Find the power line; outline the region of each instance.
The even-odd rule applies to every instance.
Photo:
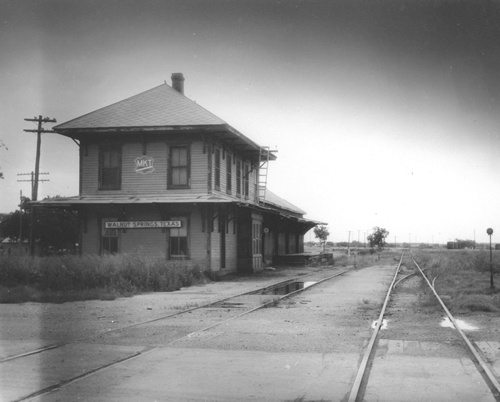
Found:
[[[31,173],[18,173],[17,176],[31,176],[31,178],[29,179],[18,179],[17,182],[31,182],[31,196],[33,200],[34,191],[35,175],[36,174],[32,171]],[[41,179],[39,178],[38,182],[46,182],[51,181],[48,179]],[[45,172],[40,172],[39,175],[47,175],[51,173]]]

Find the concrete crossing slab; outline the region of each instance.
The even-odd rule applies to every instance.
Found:
[[[171,348],[161,348],[137,359],[131,360],[112,367],[99,374],[68,385],[57,392],[35,399],[41,401],[61,401],[70,400],[72,396],[78,395],[80,401],[128,401],[132,402],[149,401],[277,401],[309,400],[339,401],[348,394],[359,359],[359,354],[282,353],[230,350]]]
[[[379,347],[371,369],[368,383],[366,387],[364,401],[438,401],[442,402],[471,401],[480,402],[495,401],[493,394],[471,360],[458,352],[454,353],[450,345],[424,342],[407,342],[399,340],[380,340]]]
[[[142,347],[129,347],[82,343],[67,345],[63,347],[36,354],[2,363],[0,379],[1,401],[11,401],[21,399],[43,389],[60,384],[68,380],[103,366],[136,354],[146,349]],[[65,400],[73,400],[73,397]]]
[[[475,343],[484,357],[486,362],[491,368],[493,373],[500,382],[500,342],[492,341],[479,341]]]

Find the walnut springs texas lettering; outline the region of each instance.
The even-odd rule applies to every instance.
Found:
[[[110,222],[105,222],[105,229],[130,229],[153,228],[181,228],[181,221],[121,221],[123,222],[115,221]]]

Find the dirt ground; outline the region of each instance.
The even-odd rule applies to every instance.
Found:
[[[189,308],[198,306],[242,293],[251,291],[298,276],[304,276],[321,270],[327,276],[346,268],[336,267],[317,268],[283,267],[272,270],[267,270],[252,276],[229,276],[218,282],[211,282],[185,288],[172,292],[162,292],[145,294],[127,298],[121,298],[111,301],[101,301],[97,300],[62,303],[63,304],[40,303],[2,304],[0,310],[0,340],[9,340],[28,341],[36,339],[49,343],[70,342],[87,338],[100,333],[167,316]],[[0,357],[5,357],[5,352],[0,351]]]
[[[244,376],[253,371],[255,363],[248,363],[253,358],[268,359],[269,364],[275,364],[269,374],[284,382],[279,395],[286,395],[290,378],[298,382],[295,386],[312,396],[320,374],[337,379],[325,389],[326,395],[337,395],[339,400],[347,395],[363,350],[371,334],[397,263],[393,262],[355,269],[351,266],[300,268],[282,268],[247,277],[229,277],[222,281],[185,288],[175,292],[149,294],[109,301],[94,301],[53,304],[30,303],[15,305],[2,305],[0,309],[0,346],[9,345],[1,350],[0,357],[4,358],[45,346],[60,343],[73,343],[65,353],[62,348],[51,357],[40,353],[40,365],[51,369],[37,369],[38,383],[32,384],[33,390],[41,389],[39,383],[51,384],[53,377],[50,370],[57,370],[57,379],[71,369],[80,371],[80,367],[63,368],[65,364],[87,364],[86,355],[95,350],[99,358],[107,358],[103,351],[126,353],[135,348],[159,348],[151,357],[158,366],[168,371],[163,353],[183,364],[191,358],[208,355],[217,372],[227,367],[229,377],[232,359],[249,358],[239,369]],[[439,326],[444,314],[437,311],[426,295],[420,296],[420,279],[414,278],[399,284],[388,306],[387,328],[382,331],[381,340],[390,353],[392,339],[428,346],[405,350],[421,358],[433,356],[438,348],[443,356],[455,357],[464,354],[455,330]],[[298,295],[209,329],[195,332],[231,316],[237,317],[240,309],[221,302],[217,307],[203,308],[165,320],[159,320],[125,330],[112,331],[126,326],[172,315],[190,307],[194,307],[300,276],[305,281],[316,281],[347,270],[347,274],[313,287]],[[88,394],[91,386],[100,393],[93,400],[104,400],[102,394],[114,395],[128,383],[122,379],[132,376],[126,367],[107,370],[104,377],[99,376],[66,388],[49,400],[65,400],[65,395]],[[460,318],[478,328],[467,332],[475,340],[499,342],[499,317],[486,314],[475,314]],[[210,372],[186,365],[185,370],[193,375],[180,378],[169,386],[178,389],[182,401],[188,380],[203,381]],[[269,295],[251,295],[232,301],[232,306],[253,307]],[[207,387],[215,394],[211,400],[218,400],[221,385],[217,386],[218,377],[210,377],[213,382]],[[254,374],[264,376],[255,384],[248,384],[250,394],[267,381],[262,370]],[[134,363],[140,373],[149,372],[152,362],[144,363],[139,359]],[[137,379],[133,386],[146,387],[142,392],[152,392],[148,381]],[[298,378],[292,371],[305,370]],[[268,388],[278,391],[275,384],[270,383]],[[282,364],[280,355],[290,360]],[[388,353],[385,349],[381,351],[382,359]],[[223,357],[228,362],[215,363]],[[302,396],[294,391],[290,395]],[[161,387],[161,381],[154,385]]]
[[[50,343],[71,342],[130,325],[156,319],[177,313],[187,308],[198,306],[295,277],[313,274],[308,280],[317,280],[353,267],[341,267],[309,268],[279,268],[273,271],[264,271],[260,275],[241,277],[229,277],[219,282],[212,282],[183,289],[173,292],[145,294],[111,301],[87,301],[56,304],[26,303],[2,305],[0,311],[0,339],[26,341],[37,339]],[[278,349],[287,348],[288,343],[281,341],[287,332],[294,337],[311,336],[311,316],[325,327],[335,318],[335,329],[331,335],[340,340],[350,341],[359,332],[357,328],[348,330],[354,323],[365,322],[370,323],[378,314],[382,300],[379,296],[361,293],[356,306],[345,306],[339,293],[332,295],[322,295],[321,285],[318,290],[303,293],[296,297],[283,301],[276,306],[240,319],[237,325],[253,325],[259,321],[260,335],[268,339],[268,348],[275,344]],[[445,318],[432,296],[421,294],[421,279],[414,277],[399,284],[388,306],[387,314],[388,328],[382,332],[382,337],[389,339],[407,339],[437,341],[459,341],[454,330],[437,325]],[[457,316],[476,329],[466,331],[472,340],[500,341],[500,315],[483,312]],[[322,297],[334,297],[339,301],[335,311],[322,311]],[[272,323],[271,328],[261,325],[260,321]],[[280,336],[273,335],[278,327]],[[5,357],[5,351],[0,351],[0,357]],[[309,297],[311,293],[315,294],[314,298]],[[319,342],[310,342],[312,346]],[[344,311],[344,316],[338,317]]]

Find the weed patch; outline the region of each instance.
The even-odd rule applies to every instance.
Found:
[[[130,296],[138,293],[171,291],[206,281],[203,266],[186,261],[169,261],[162,258],[155,258],[139,254],[127,255],[122,254],[114,256],[57,256],[32,258],[28,257],[0,257],[0,303],[19,303],[28,301],[61,303],[61,302],[93,299],[112,300],[117,297]]]
[[[431,281],[435,278],[435,289],[450,310],[463,313],[472,312],[500,312],[500,288],[490,289],[490,270],[489,253],[481,250],[445,250],[421,251],[414,252],[415,259],[423,270],[427,268],[427,276]],[[495,272],[500,272],[500,261],[493,264]],[[421,291],[427,295],[430,291],[425,289],[427,286],[423,281]],[[434,303],[430,297],[426,304],[424,299],[424,305],[431,307]]]

